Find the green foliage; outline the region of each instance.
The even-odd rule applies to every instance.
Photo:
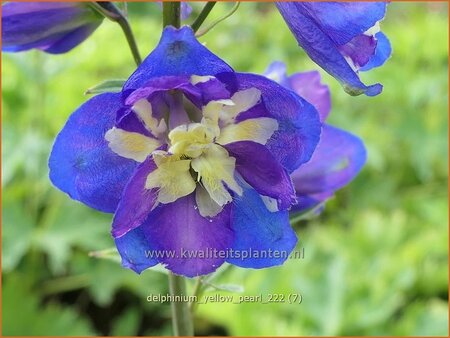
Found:
[[[447,4],[392,3],[382,27],[390,38],[395,53],[385,66],[362,75],[366,83],[382,82],[384,93],[376,98],[348,96],[334,79],[323,72],[323,81],[332,87],[333,110],[329,122],[360,135],[366,143],[369,155],[367,165],[358,178],[329,201],[323,214],[315,219],[296,221],[294,225],[300,239],[298,249],[305,248],[305,259],[290,259],[282,266],[264,270],[224,269],[205,294],[241,295],[302,294],[302,304],[274,303],[212,303],[199,305],[196,320],[197,333],[204,334],[264,335],[448,335],[448,226],[447,221],[448,123],[448,31]],[[3,199],[2,211],[3,335],[157,335],[171,334],[168,304],[146,302],[147,295],[167,292],[166,276],[151,269],[140,275],[120,267],[116,259],[102,259],[88,255],[114,246],[110,233],[111,216],[94,211],[72,200],[51,186],[48,177],[47,161],[53,140],[72,111],[89,97],[82,94],[89,88],[104,90],[95,85],[109,79],[127,78],[134,69],[133,60],[118,26],[106,21],[91,38],[68,54],[53,56],[37,52],[2,55],[2,177]],[[244,2],[236,13],[200,39],[238,71],[262,73],[272,60],[286,61],[290,73],[317,68],[299,48],[273,5]],[[150,52],[159,39],[161,24],[156,4],[129,3],[130,20],[142,54]],[[206,21],[211,22],[228,12],[232,4],[218,3]],[[202,4],[193,4],[197,13]]]

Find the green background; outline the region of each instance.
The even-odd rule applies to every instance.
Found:
[[[323,81],[331,87],[333,107],[329,122],[357,134],[365,141],[368,151],[368,162],[358,178],[329,201],[323,214],[311,220],[295,222],[294,227],[300,239],[298,249],[305,248],[305,259],[288,260],[283,266],[264,270],[226,269],[214,283],[243,287],[243,293],[212,290],[207,295],[302,294],[302,304],[200,304],[195,320],[197,334],[244,335],[448,335],[448,197],[447,193],[448,151],[448,19],[446,3],[391,3],[382,28],[390,38],[394,51],[392,58],[381,68],[362,75],[365,83],[383,82],[384,92],[375,98],[347,96],[335,80],[322,71]],[[68,54],[53,56],[38,52],[2,54],[2,277],[3,335],[170,335],[170,305],[146,302],[147,295],[167,292],[167,275],[150,269],[139,276],[123,268],[113,259],[98,259],[87,256],[90,251],[113,247],[110,233],[111,215],[102,214],[70,199],[51,185],[48,178],[47,160],[54,138],[72,111],[89,97],[82,96],[86,89],[106,79],[128,77],[135,67],[119,26],[106,21],[91,38]],[[286,61],[290,73],[318,68],[297,45],[273,4],[243,3],[237,13],[200,39],[238,71],[262,73],[272,60]],[[129,7],[129,16],[143,56],[155,47],[161,32],[160,10],[157,5],[132,3]],[[208,22],[225,14],[233,4],[220,3],[213,10]],[[201,5],[197,2],[194,6],[197,13]]]

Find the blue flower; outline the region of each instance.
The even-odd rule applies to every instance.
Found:
[[[2,51],[9,52],[15,52],[26,51],[34,48],[42,50],[47,53],[56,54],[64,53],[72,49],[89,37],[101,23],[103,19],[101,15],[95,12],[87,3],[65,2],[8,2],[2,6]]]
[[[50,178],[55,185],[73,198],[101,211],[114,212],[112,233],[125,266],[139,272],[161,262],[174,273],[191,277],[212,272],[226,261],[242,267],[259,268],[282,264],[296,244],[296,236],[290,226],[288,211],[295,202],[295,192],[289,174],[310,159],[320,138],[321,125],[317,109],[293,92],[262,76],[235,72],[195,39],[192,29],[167,27],[157,47],[128,79],[120,93],[103,93],[89,100],[75,111],[57,137],[49,160]],[[274,251],[283,252],[273,256]]]
[[[330,125],[324,124],[319,143],[309,161],[291,173],[297,196],[297,203],[292,207],[291,212],[303,212],[321,205],[328,199],[333,196],[336,191],[349,183],[360,172],[366,161],[366,151],[362,140],[348,132]],[[321,84],[320,72],[314,71],[294,74],[288,77],[286,73],[286,66],[280,62],[274,62],[268,68],[264,75],[292,90],[315,106],[320,115],[320,119],[324,123],[329,114],[331,109],[331,101],[328,86]]]
[[[382,90],[382,84],[377,84],[367,86],[362,83],[358,76],[358,71],[366,71],[382,65],[389,57],[391,53],[391,49],[388,38],[379,31],[379,21],[384,18],[387,2],[288,2],[276,3],[279,10],[299,44],[303,48],[310,58],[330,74],[340,81],[346,92],[352,95],[359,95],[363,93],[369,96],[378,95]]]

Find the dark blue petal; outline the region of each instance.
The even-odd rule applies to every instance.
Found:
[[[342,83],[346,92],[352,95],[359,95],[363,93],[369,96],[378,95],[382,90],[381,84],[366,86],[360,80],[358,75],[350,66],[338,48],[343,45],[372,26],[379,20],[383,19],[386,3],[332,3],[326,2],[322,3],[290,2],[278,2],[277,7],[300,45],[310,57],[316,63]],[[339,13],[346,13],[340,17],[332,11]]]
[[[93,208],[106,212],[114,212],[117,206],[126,183],[135,170],[137,163],[119,156],[112,152],[104,138],[105,132],[114,126],[117,111],[121,108],[121,98],[120,94],[105,93],[94,97],[85,103],[73,113],[56,139],[49,160],[50,178],[54,185],[68,194],[72,198],[80,201]]]
[[[161,204],[149,214],[148,218],[143,224],[116,240],[117,247],[122,257],[124,266],[129,267],[138,273],[155,264],[155,260],[147,258],[145,253],[149,250],[154,255],[159,255],[158,262],[164,264],[166,268],[177,274],[192,277],[213,272],[224,262],[228,250],[231,246],[235,235],[230,227],[230,218],[231,204],[226,205],[220,214],[211,219],[202,217],[199,213],[195,201],[195,193],[181,198],[170,204]]]
[[[392,49],[388,38],[382,33],[380,32],[375,35],[377,41],[377,45],[375,53],[366,65],[359,70],[363,71],[367,71],[373,68],[379,67],[379,66],[383,65],[390,56],[392,52]]]
[[[15,52],[27,50],[33,48],[38,48],[53,53],[61,53],[71,49],[88,37],[103,20],[101,16],[93,11],[87,4],[75,3],[41,2],[10,2],[2,5],[2,50]]]
[[[262,200],[260,195],[254,189],[245,189],[242,197],[236,196],[233,202],[233,206],[231,227],[235,233],[235,240],[232,248],[235,252],[234,256],[227,259],[228,263],[247,268],[263,268],[282,264],[287,258],[297,243],[297,237],[290,225],[288,211],[269,212]],[[247,254],[251,256],[245,259],[241,257]]]
[[[268,196],[277,200],[279,210],[288,210],[295,201],[295,192],[290,178],[288,174],[281,164],[277,161],[265,146],[251,141],[232,142],[224,146],[232,157],[236,158],[236,169],[246,182],[252,186],[260,195]]]
[[[231,67],[203,46],[195,37],[191,28],[187,26],[177,29],[168,25],[164,30],[160,41],[155,49],[143,62],[130,77],[124,86],[124,90],[127,96],[129,90],[136,89],[143,86],[152,78],[161,76],[204,75],[214,75],[221,72],[228,72],[232,71]]]
[[[366,161],[366,151],[363,142],[357,137],[343,130],[328,125],[324,125],[320,142],[310,161],[291,174],[300,204],[305,202],[302,198],[308,197],[320,202],[331,196],[334,192],[347,184],[359,173]]]
[[[97,22],[99,23],[94,23],[83,26],[65,34],[59,39],[55,39],[53,43],[47,47],[39,48],[46,52],[52,54],[59,54],[64,53],[69,51],[78,45],[90,36],[97,28],[101,22]]]
[[[250,88],[258,88],[261,92],[262,103],[247,111],[238,115],[236,120],[240,121],[251,118],[262,117],[268,117],[276,119],[278,122],[279,128],[268,141],[266,145],[276,159],[290,172],[296,169],[303,163],[307,162],[310,158],[320,138],[321,125],[318,112],[312,105],[293,92],[270,80],[262,76],[251,74],[233,73],[226,73],[222,74],[218,74],[217,78],[227,85],[227,89],[233,94],[238,91]]]

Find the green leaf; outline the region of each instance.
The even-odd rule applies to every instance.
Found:
[[[120,79],[110,79],[112,80],[107,80],[86,90],[85,95],[92,94],[97,94],[109,92],[117,93],[121,91],[124,83],[126,82],[126,80]]]
[[[6,279],[3,287],[2,308],[2,321],[3,325],[2,330],[2,335],[9,336],[83,336],[95,334],[88,321],[73,309],[52,303],[45,305],[41,305],[36,293],[30,286],[26,276],[21,276],[17,274]]]
[[[242,293],[245,291],[243,286],[242,285],[234,284],[222,284],[214,285],[216,284],[207,283],[207,285],[211,288],[208,290],[215,290],[231,292],[236,293]]]
[[[2,268],[3,272],[12,271],[17,265],[29,249],[32,243],[33,227],[33,222],[25,212],[17,205],[13,205],[8,203],[2,207],[3,215],[3,224],[2,231],[3,229],[2,264]]]
[[[126,310],[122,313],[118,317],[114,322],[111,331],[111,336],[126,336],[132,334],[137,334],[141,318],[140,310],[134,307]]]

